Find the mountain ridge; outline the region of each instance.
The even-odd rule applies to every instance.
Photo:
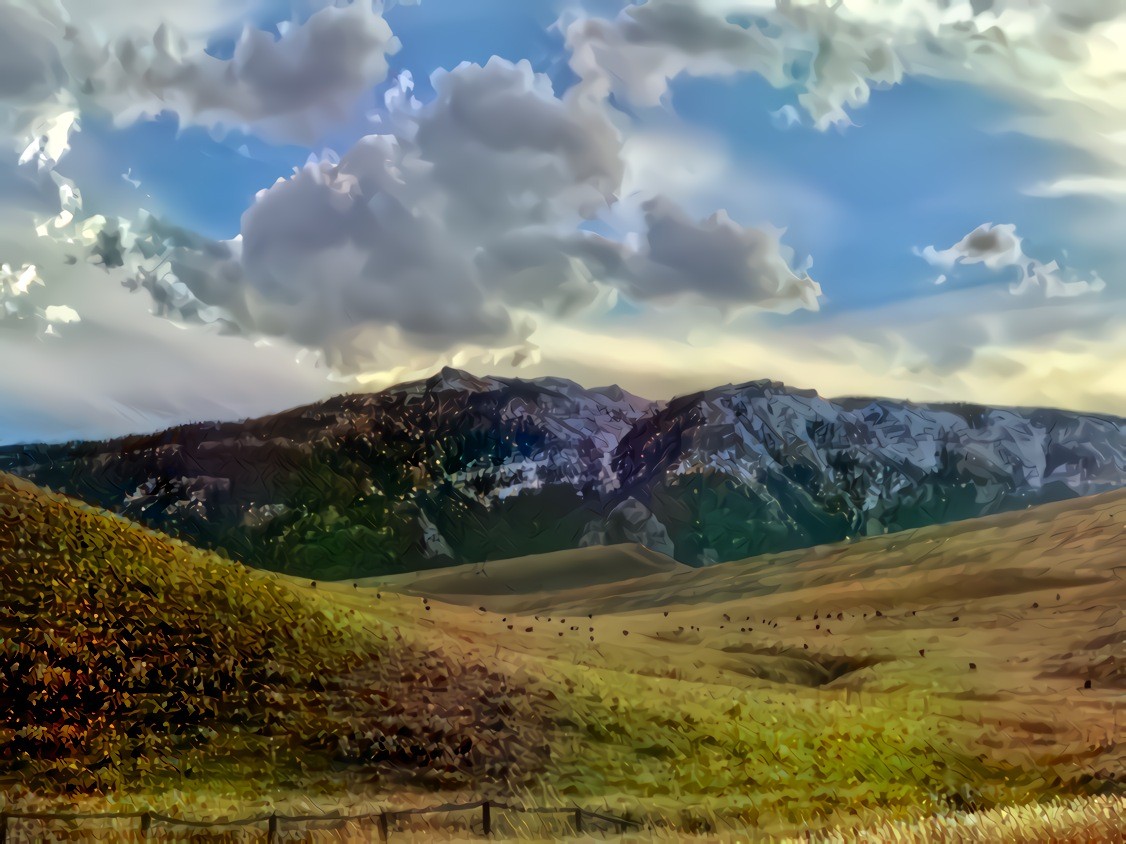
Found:
[[[0,447],[0,467],[260,567],[329,579],[374,575],[631,541],[695,566],[992,513],[1126,486],[1126,423],[1116,416],[1039,408],[1014,408],[952,403],[928,404],[860,397],[832,399],[763,378],[654,402],[613,386],[589,389],[567,379],[480,377],[448,367],[430,377],[371,393],[346,394],[241,423],[192,424],[110,441]]]

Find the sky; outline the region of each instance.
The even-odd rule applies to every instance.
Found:
[[[374,390],[451,365],[485,375],[570,377],[588,386],[615,383],[651,399],[765,377],[832,396],[857,395],[1126,412],[1126,54],[1126,5],[1099,0],[650,0],[637,4],[599,0],[427,0],[391,3],[294,0],[0,0],[0,442],[105,437],[200,420],[247,418],[349,391]]]

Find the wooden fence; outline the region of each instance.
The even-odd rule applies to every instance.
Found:
[[[214,829],[264,825],[268,843],[276,844],[282,824],[325,822],[377,822],[381,840],[387,841],[397,820],[408,816],[445,813],[480,811],[481,835],[488,837],[493,833],[493,810],[533,814],[551,814],[569,816],[575,831],[579,833],[587,831],[588,821],[612,825],[620,834],[642,825],[637,821],[576,807],[560,808],[522,807],[489,800],[468,803],[439,805],[421,808],[390,810],[349,815],[336,813],[309,815],[286,815],[273,813],[232,820],[216,820],[206,821],[172,817],[152,812],[70,813],[50,813],[7,811],[0,812],[0,844],[8,844],[9,822],[13,820],[31,820],[75,823],[86,820],[137,819],[140,837],[147,840],[156,824],[201,829]]]

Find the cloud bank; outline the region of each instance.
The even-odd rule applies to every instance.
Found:
[[[616,239],[584,228],[617,202],[624,174],[621,133],[603,101],[578,88],[558,97],[546,76],[534,73],[529,63],[494,58],[483,66],[468,63],[433,75],[434,100],[420,106],[405,75],[388,94],[383,133],[365,136],[342,155],[314,156],[291,176],[262,191],[244,214],[238,239],[217,243],[147,222],[130,249],[147,257],[133,284],[150,290],[162,313],[192,320],[217,321],[246,333],[280,336],[323,352],[331,367],[350,373],[389,366],[409,353],[439,354],[467,346],[525,358],[533,351],[536,322],[612,305],[617,294],[639,303],[666,304],[688,299],[724,308],[817,309],[820,286],[792,268],[792,254],[780,243],[781,231],[743,227],[721,212],[698,222],[669,199],[657,195],[643,202],[645,231]]]
[[[610,18],[571,13],[558,22],[572,52],[571,67],[589,84],[611,88],[642,105],[656,105],[668,90],[669,81],[680,75],[713,76],[758,73],[776,87],[792,87],[803,110],[819,129],[850,120],[849,112],[866,103],[874,89],[900,82],[907,75],[924,75],[996,86],[1037,99],[1077,93],[1083,95],[1118,84],[1114,63],[1107,63],[1103,54],[1122,19],[1122,9],[1102,2],[999,0],[858,0],[833,4],[813,0],[646,0]]]

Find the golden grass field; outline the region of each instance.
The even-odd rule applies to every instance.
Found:
[[[374,613],[427,642],[436,636],[471,659],[491,652],[493,663],[534,672],[558,691],[553,718],[570,726],[553,750],[553,774],[546,788],[561,800],[602,801],[607,807],[716,829],[743,823],[780,834],[827,822],[849,825],[923,816],[953,808],[984,808],[1094,792],[1117,793],[1126,769],[1121,741],[1126,587],[1126,492],[968,522],[689,571],[679,568],[626,581],[557,591],[475,595],[460,578],[458,592],[428,599],[336,584],[329,587],[345,606]],[[491,577],[488,563],[476,575],[483,582]]]
[[[194,745],[165,732],[153,757],[144,741],[137,760],[111,755],[102,789],[60,787],[72,747],[50,764],[5,759],[7,805],[145,806],[194,814],[418,805],[483,796],[536,805],[580,805],[646,820],[653,828],[626,839],[773,840],[812,832],[825,840],[1122,841],[1126,836],[1122,737],[1126,584],[1126,491],[1004,515],[690,571],[633,547],[581,551],[581,565],[568,567],[567,555],[541,555],[522,570],[513,562],[385,582],[316,583],[256,573],[7,479],[0,486],[0,582],[6,603],[23,606],[20,624],[58,627],[55,639],[89,650],[93,645],[69,620],[79,598],[113,630],[136,625],[137,604],[150,604],[142,634],[162,654],[185,635],[199,647],[171,664],[166,681],[179,695],[162,703],[211,710],[194,672],[210,662],[196,629],[262,673],[240,717],[266,717],[267,725],[232,722],[216,712],[191,725]],[[402,728],[409,735],[401,754],[373,752],[380,739]],[[499,826],[519,838],[566,834],[566,827]],[[181,572],[156,600],[141,589],[170,569]],[[28,554],[27,547],[53,543],[64,551],[66,588],[54,554]],[[12,520],[43,511],[57,514],[30,533]],[[189,758],[199,769],[189,780],[160,760]],[[65,601],[26,586],[49,575]],[[625,555],[629,580],[611,581],[605,573]],[[94,550],[74,545],[83,531],[103,538]],[[89,582],[109,585],[90,602],[79,587]],[[118,700],[115,718],[126,724],[136,713]],[[12,660],[10,617],[0,658]]]

